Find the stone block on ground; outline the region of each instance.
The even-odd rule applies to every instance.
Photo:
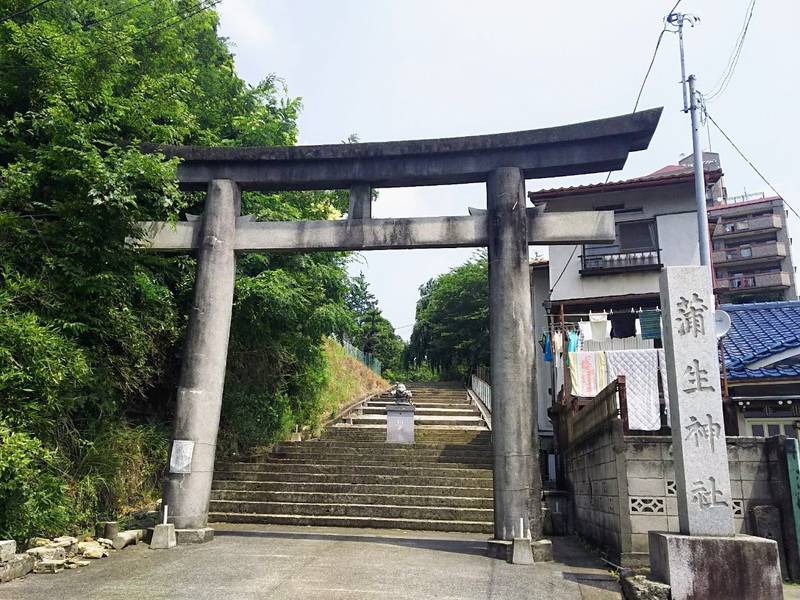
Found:
[[[769,505],[753,506],[750,510],[752,529],[752,535],[772,540],[777,542],[781,568],[781,572],[788,578],[788,572],[785,560],[785,550],[783,540],[780,511],[777,507]]]
[[[37,574],[54,574],[62,571],[65,567],[66,560],[44,559],[46,560],[38,561],[34,567],[33,572]]]
[[[12,540],[2,540],[0,543],[0,562],[5,562],[9,561],[15,557],[17,548],[16,541]]]
[[[177,529],[175,530],[177,545],[197,543],[205,543],[214,539],[214,530],[211,528],[205,527],[207,528],[191,529]]]
[[[27,550],[26,553],[32,556],[37,560],[63,560],[65,557],[65,553],[64,548],[57,546],[38,546]]]
[[[118,526],[118,522],[114,521],[104,521],[96,523],[95,533],[97,538],[101,538],[114,539],[119,532]]]
[[[155,526],[150,543],[150,549],[169,549],[174,547],[177,545],[175,529],[173,524],[161,524]]]
[[[622,575],[621,582],[624,600],[670,600],[670,586],[666,584],[648,579],[645,575],[637,575]]]
[[[18,554],[6,562],[0,564],[0,582],[4,583],[26,575],[32,571],[36,562],[33,556],[26,554]]]
[[[552,541],[545,539],[533,541],[531,544],[534,562],[538,563],[541,562],[553,562],[553,552]]]
[[[128,546],[137,544],[144,536],[143,534],[143,530],[139,529],[133,529],[121,532],[115,537],[113,539],[113,548],[119,550]]]
[[[65,565],[69,568],[75,568],[79,567],[88,566],[92,561],[82,559],[77,557],[72,558],[68,558]]]
[[[99,559],[109,556],[109,550],[102,545],[96,542],[82,542],[78,544],[78,553],[84,558]]]
[[[29,548],[31,548],[43,546],[47,546],[50,542],[49,538],[37,537],[32,537],[27,540],[26,545]]]
[[[511,563],[516,564],[529,565],[534,563],[534,559],[530,540],[527,538],[514,538],[511,549]]]
[[[670,585],[672,600],[691,600],[701,598],[705,600],[783,600],[783,591],[777,545],[774,541],[746,535],[728,536],[693,536],[660,532],[649,532],[651,579]]]

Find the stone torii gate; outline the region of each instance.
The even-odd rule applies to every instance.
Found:
[[[179,530],[202,530],[206,526],[223,389],[232,306],[236,251],[315,251],[488,246],[490,290],[490,344],[493,381],[494,537],[500,543],[530,534],[534,540],[541,536],[540,500],[541,488],[533,379],[534,354],[527,245],[598,243],[614,241],[614,219],[612,211],[546,214],[526,206],[525,179],[608,171],[622,168],[630,152],[647,148],[660,117],[661,108],[622,116],[550,128],[492,135],[409,141],[312,146],[235,148],[162,146],[156,150],[181,159],[177,177],[183,190],[208,190],[202,220],[175,223],[143,222],[145,247],[161,251],[197,251],[198,263],[193,305],[186,336],[169,470],[164,492],[164,504],[169,506],[168,520]],[[487,212],[479,215],[400,219],[371,219],[372,188],[455,184],[486,182]],[[241,190],[313,190],[350,189],[349,218],[329,221],[259,222],[239,215]]]

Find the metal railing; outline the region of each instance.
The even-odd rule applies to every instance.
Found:
[[[585,248],[582,257],[582,271],[602,271],[612,269],[620,269],[653,266],[657,266],[661,265],[660,248],[646,248],[644,249],[633,249],[623,252],[608,252],[587,254]]]
[[[372,354],[363,352],[352,344],[347,338],[342,338],[339,342],[347,354],[363,363],[378,375],[381,375],[382,369],[381,361],[374,357]]]
[[[716,289],[727,290],[749,289],[771,287],[789,287],[791,283],[789,274],[785,272],[775,272],[771,273],[757,273],[717,278],[715,282]]]
[[[470,388],[484,404],[489,412],[492,412],[491,386],[485,381],[476,375],[471,375]]]

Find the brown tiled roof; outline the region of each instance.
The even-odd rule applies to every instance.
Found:
[[[670,185],[694,181],[693,167],[680,165],[669,165],[648,175],[631,179],[605,183],[599,183],[567,187],[546,189],[529,192],[529,198],[533,201],[569,196],[598,193],[604,193],[621,190]],[[705,178],[707,183],[714,183],[719,180],[722,175],[722,169],[705,170]]]

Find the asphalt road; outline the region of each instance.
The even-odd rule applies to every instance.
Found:
[[[88,566],[52,575],[33,575],[0,585],[0,600],[139,599],[235,600],[276,599],[330,600],[361,599],[467,600],[474,599],[619,600],[618,585],[603,563],[585,551],[575,538],[555,538],[554,545],[556,562],[517,567],[485,556],[486,537],[478,535],[375,530],[245,525],[216,525],[216,540],[202,545],[180,546],[171,550],[151,550],[144,544],[127,548]]]

